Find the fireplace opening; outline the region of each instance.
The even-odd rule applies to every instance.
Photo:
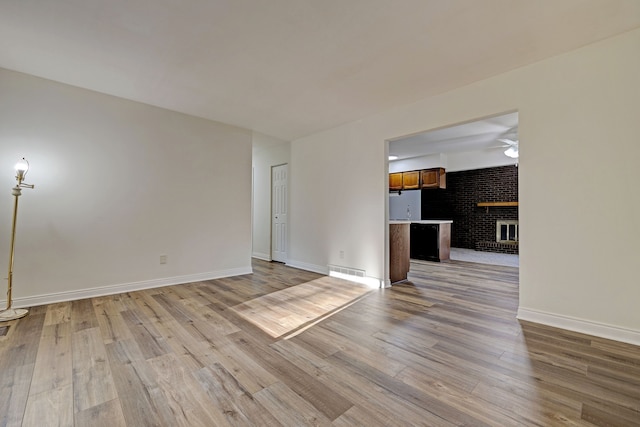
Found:
[[[495,236],[496,234],[495,240],[475,241],[475,250],[480,251],[501,253],[510,254],[519,254],[519,233],[518,220],[496,220]],[[490,235],[486,238],[491,238]]]
[[[497,220],[496,223],[496,242],[501,243],[518,243],[518,220]]]

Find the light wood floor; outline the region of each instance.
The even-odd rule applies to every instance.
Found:
[[[640,425],[640,347],[517,321],[517,268],[463,263],[412,263],[409,283],[371,292],[351,305],[290,339],[273,338],[231,308],[270,293],[318,279],[319,275],[256,260],[255,274],[32,308],[28,318],[0,326],[0,362],[0,426],[247,426],[418,426],[471,426]]]
[[[285,338],[290,337],[347,306],[372,290],[369,286],[331,277],[324,276],[319,278],[258,297],[232,307],[234,311],[246,320],[252,323],[275,338]]]

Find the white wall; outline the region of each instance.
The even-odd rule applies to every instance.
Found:
[[[388,177],[385,144],[375,142],[379,137],[370,134],[357,123],[334,129],[292,142],[291,148],[290,223],[290,251],[288,265],[326,273],[328,264],[364,270],[367,276],[379,279],[383,277],[384,239],[384,228],[388,198]]]
[[[35,185],[35,190],[24,190],[20,199],[14,280],[14,301],[17,306],[112,292],[135,287],[146,287],[250,272],[251,242],[250,212],[251,202],[251,131],[188,116],[5,70],[0,70],[0,181],[4,187],[4,197],[0,197],[0,260],[8,260],[9,234],[12,204],[10,189],[15,183],[13,165],[19,157],[25,156],[31,163],[27,181]],[[168,255],[168,264],[160,265],[159,256]]]
[[[252,231],[253,247],[252,256],[271,261],[271,167],[290,163],[290,143],[270,136],[254,132],[253,137],[253,206]]]
[[[640,288],[638,280],[640,197],[639,138],[640,132],[640,29],[410,105],[294,141],[291,160],[295,177],[291,186],[292,248],[299,265],[320,267],[336,262],[339,248],[346,248],[344,264],[365,270],[369,276],[386,279],[385,251],[387,190],[386,141],[398,137],[510,111],[519,111],[520,166],[519,171],[520,211],[520,317],[640,343]]]

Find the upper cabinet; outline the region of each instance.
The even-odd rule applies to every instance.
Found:
[[[433,169],[399,172],[389,174],[389,190],[392,191],[408,190],[427,189],[442,189],[446,188],[446,176],[444,168],[433,168]]]
[[[397,173],[390,173],[389,176],[389,190],[394,191],[402,190],[403,188],[403,175],[402,171]]]
[[[420,171],[409,171],[407,172],[403,172],[402,175],[403,189],[405,190],[420,189]]]
[[[421,188],[426,189],[446,189],[446,174],[444,168],[432,168],[434,169],[422,170],[421,173],[421,178],[422,184]]]

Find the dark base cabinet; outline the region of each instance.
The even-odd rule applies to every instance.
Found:
[[[427,260],[439,260],[438,234],[439,232],[437,224],[422,224],[412,223],[410,227],[410,257],[414,259]]]
[[[450,223],[442,224],[430,224],[412,223],[410,227],[410,258],[422,260],[437,261],[449,260],[450,248]]]

